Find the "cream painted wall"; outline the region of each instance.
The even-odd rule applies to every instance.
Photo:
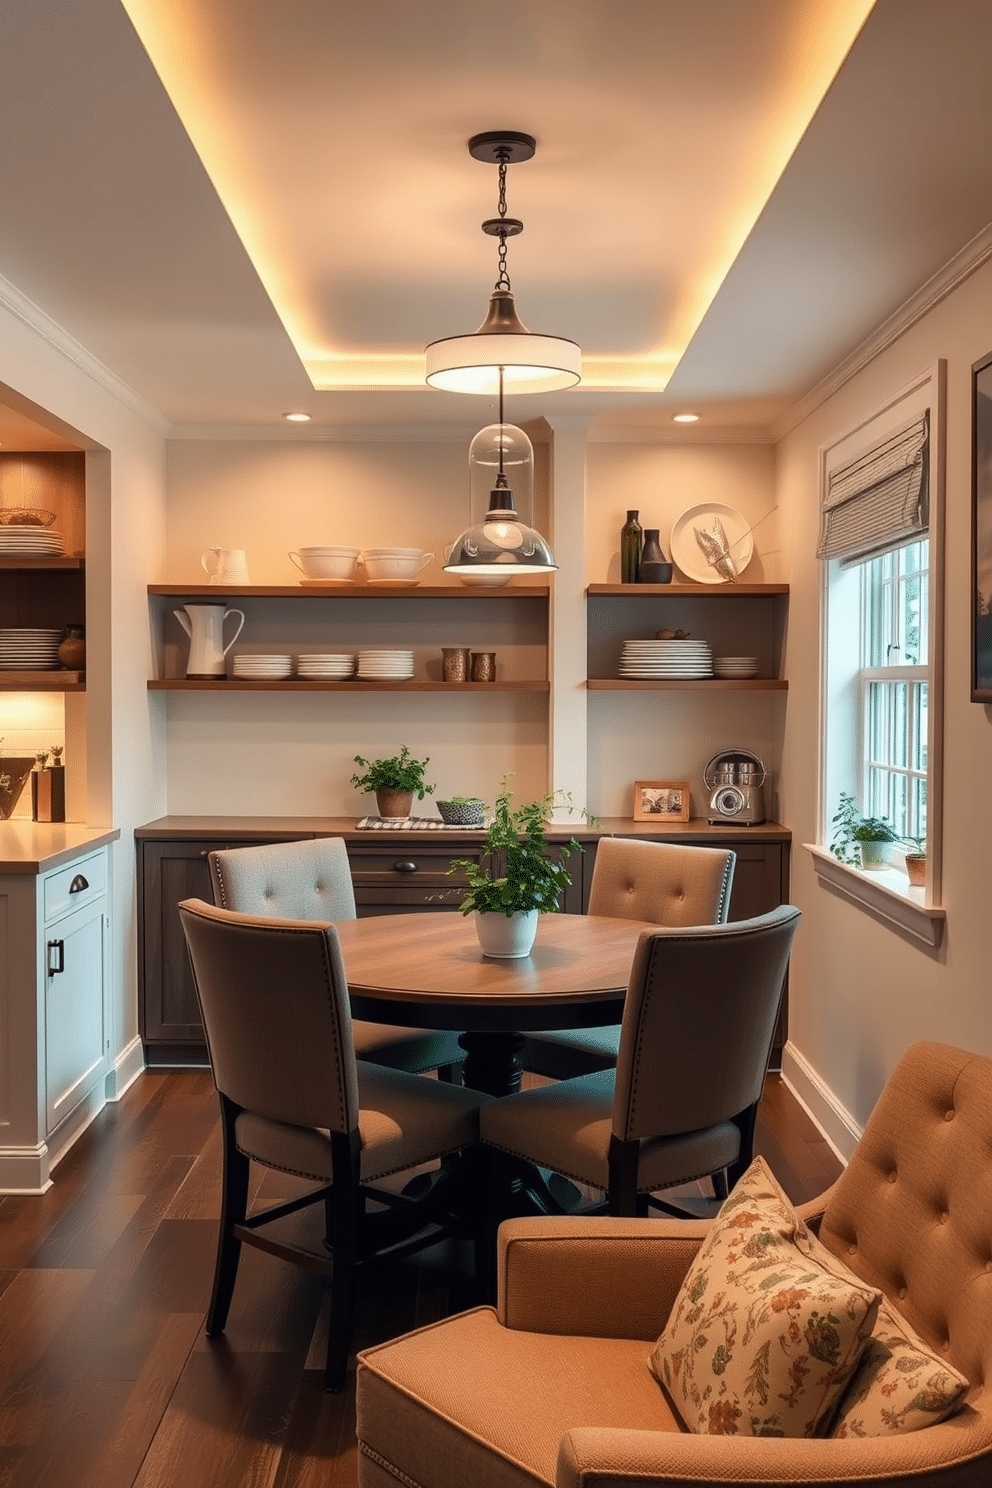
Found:
[[[11,311],[0,296],[0,363],[5,384],[75,429],[94,448],[87,456],[87,689],[84,709],[72,696],[66,709],[67,751],[74,730],[81,731],[87,766],[88,818],[91,824],[119,827],[120,839],[112,850],[112,944],[110,1034],[114,1074],[126,1079],[134,1064],[137,1033],[134,827],[165,811],[163,736],[146,688],[150,662],[146,585],[160,568],[164,533],[164,437],[149,410],[148,418],[117,396],[109,378],[89,372],[87,356],[53,326],[50,339],[30,327],[28,317]]]
[[[992,1007],[989,996],[989,882],[986,845],[992,833],[992,800],[986,786],[992,752],[992,717],[988,708],[970,703],[970,431],[971,365],[992,349],[992,266],[984,266],[780,442],[776,487],[780,506],[794,516],[794,538],[787,565],[791,586],[788,670],[790,685],[781,786],[783,818],[793,830],[793,900],[804,911],[793,955],[790,989],[790,1032],[795,1076],[813,1107],[843,1145],[843,1128],[861,1127],[901,1051],[914,1039],[933,1038],[992,1054]],[[818,883],[801,842],[815,840],[817,813],[818,683],[820,572],[816,558],[818,449],[856,425],[941,357],[947,364],[945,687],[943,902],[948,913],[944,945],[932,953]]]
[[[504,772],[512,770],[514,791],[532,797],[547,786],[548,700],[546,694],[292,694],[206,694],[162,694],[166,718],[168,809],[175,813],[364,815],[375,803],[353,790],[354,756],[393,753],[403,743],[432,761],[429,776],[441,795],[477,793],[492,799]],[[445,549],[469,523],[468,436],[445,442],[174,441],[168,459],[168,537],[161,579],[204,582],[199,558],[205,545],[244,547],[253,583],[297,584],[300,575],[287,556],[289,549],[318,544],[417,546],[436,554],[421,583],[461,586],[442,572]],[[489,608],[482,599],[467,601],[455,612],[434,602],[414,608],[388,598],[344,605],[316,599],[304,619],[297,604],[252,602],[236,651],[356,650],[362,646],[411,646],[419,670],[440,676],[440,647],[449,643],[496,651],[498,676],[547,677],[543,635],[512,606]],[[161,607],[168,674],[183,675],[187,643],[169,607]],[[547,449],[537,446],[537,510],[539,523],[547,521]],[[417,814],[437,816],[432,797],[414,805]]]

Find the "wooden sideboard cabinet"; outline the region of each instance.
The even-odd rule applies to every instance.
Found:
[[[445,894],[460,881],[447,873],[452,859],[481,856],[481,831],[356,831],[354,818],[222,818],[166,817],[137,829],[139,1026],[147,1065],[156,1066],[206,1063],[204,1036],[177,906],[184,898],[212,899],[207,856],[211,850],[336,835],[346,838],[359,916],[453,909],[457,903]],[[699,822],[659,829],[648,824],[613,819],[592,828],[553,827],[549,839],[575,837],[584,849],[568,860],[572,881],[560,906],[565,913],[581,913],[586,906],[598,839],[604,834],[734,847],[738,857],[731,903],[731,919],[742,919],[765,912],[788,899],[789,832],[773,825],[747,829],[711,828]],[[775,1047],[779,1057],[785,1034],[784,1012]]]

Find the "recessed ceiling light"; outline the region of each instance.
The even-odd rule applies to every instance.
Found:
[[[699,415],[692,413],[682,413],[673,416],[673,421],[681,423],[693,423],[699,420]]]
[[[304,423],[311,421],[311,415],[305,412],[289,412],[282,415],[286,420],[292,422]]]

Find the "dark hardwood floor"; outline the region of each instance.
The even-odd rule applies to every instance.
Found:
[[[202,1332],[211,1279],[218,1208],[220,1143],[216,1100],[208,1071],[158,1071],[144,1074],[116,1105],[107,1107],[56,1170],[53,1188],[43,1197],[0,1197],[0,1488],[355,1488],[354,1389],[332,1397],[323,1391],[324,1316],[320,1281],[246,1247],[225,1339],[209,1343]],[[418,1261],[368,1270],[362,1276],[356,1304],[356,1347],[362,1347],[473,1304],[467,1285],[439,1256],[430,1254]],[[778,1077],[770,1076],[762,1105],[756,1143],[795,1202],[816,1196],[840,1171],[836,1159]],[[264,1197],[279,1193],[277,1175],[264,1176]]]

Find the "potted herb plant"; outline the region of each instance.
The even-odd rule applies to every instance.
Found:
[[[426,782],[426,768],[429,763],[429,756],[420,761],[411,755],[408,746],[404,745],[398,755],[369,761],[361,756],[354,756],[355,763],[362,767],[362,773],[355,772],[350,783],[359,790],[375,794],[378,813],[383,820],[403,820],[409,817],[414,794],[422,801],[426,795],[434,792],[434,786]]]
[[[830,851],[840,862],[867,869],[885,866],[884,846],[901,840],[886,819],[863,815],[858,808],[852,795],[842,791],[838,811],[833,818],[834,836]]]
[[[448,891],[459,896],[461,913],[475,915],[480,944],[485,955],[503,958],[517,958],[529,955],[536,933],[539,914],[557,910],[560,892],[572,882],[565,863],[573,851],[583,851],[574,838],[550,851],[544,829],[559,793],[549,791],[536,800],[514,805],[507,776],[501,781],[500,792],[494,804],[480,859],[453,860],[448,873],[463,872],[469,886]]]

